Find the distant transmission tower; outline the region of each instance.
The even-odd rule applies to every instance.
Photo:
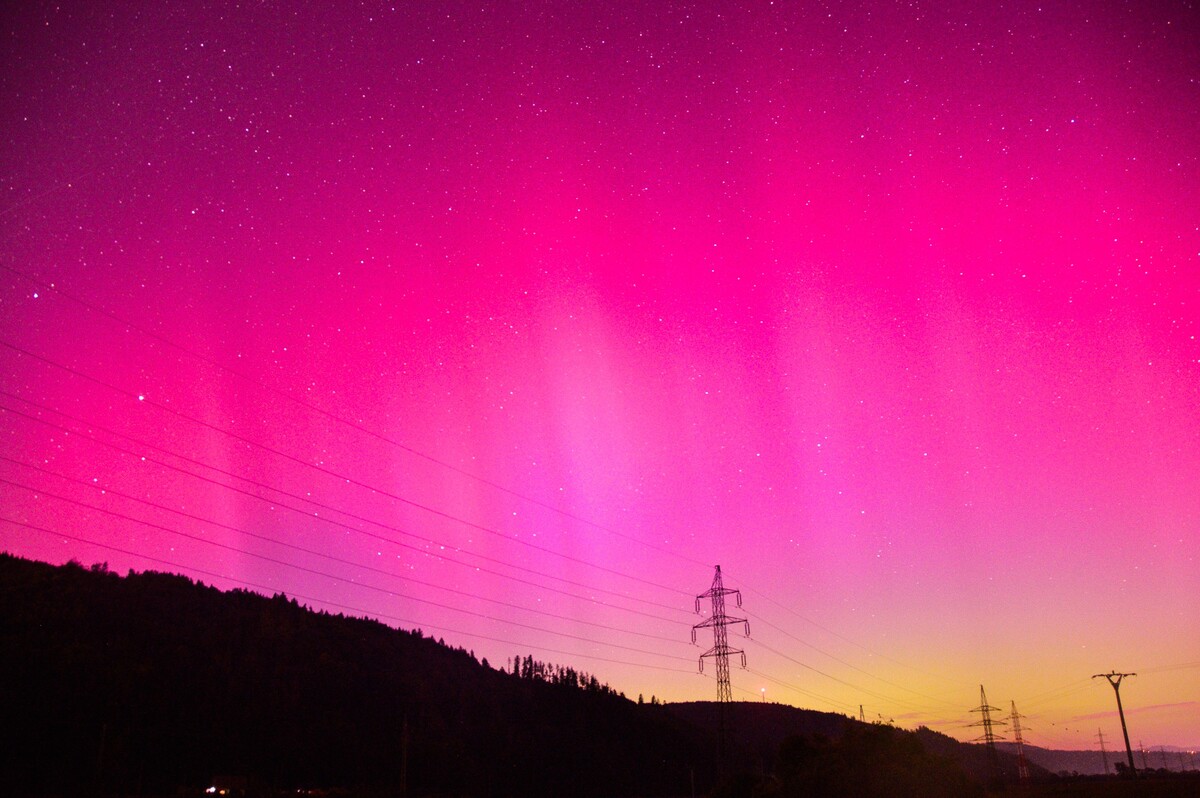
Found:
[[[737,607],[741,607],[741,595],[739,590],[724,588],[722,581],[721,567],[717,564],[712,585],[708,591],[696,597],[696,613],[700,612],[701,599],[710,599],[712,608],[710,617],[692,627],[692,643],[696,643],[698,629],[709,628],[713,629],[714,645],[699,657],[699,669],[703,672],[704,658],[711,657],[716,659],[718,691],[719,719],[719,765],[723,767],[725,746],[725,706],[732,701],[732,695],[729,668],[729,654],[741,655],[742,668],[746,668],[746,658],[744,650],[732,649],[728,646],[726,626],[743,623],[745,635],[749,638],[749,627],[747,619],[730,617],[725,613],[725,596],[734,595]]]
[[[1107,674],[1096,674],[1091,678],[1106,678],[1113,688],[1115,692],[1128,760],[1131,776],[1136,776],[1136,771],[1122,706],[1119,690],[1121,682],[1124,678],[1137,675],[1133,673],[1118,673],[1113,671]],[[1143,754],[1143,764],[1145,767],[1144,754]]]
[[[1016,711],[1015,700],[1011,702],[1012,706],[1011,719],[1015,742],[1017,748],[1018,766],[1018,776],[1021,781],[1028,781],[1029,777],[1029,772],[1023,746],[1022,728],[1020,722],[1021,715]]]
[[[1103,768],[1103,772],[1106,776],[1108,773],[1107,754],[1102,730],[1098,729],[1097,737],[1099,741],[1100,749],[1102,754]]]
[[[984,734],[975,741],[983,741],[986,745],[988,757],[993,776],[999,776],[999,762],[995,744],[995,740],[1004,738],[996,736],[993,730],[993,724],[1003,724],[1003,721],[992,721],[991,712],[1003,712],[1000,708],[992,706],[988,704],[983,686],[980,685],[981,704],[970,711],[981,713],[981,720],[969,726],[982,726]]]

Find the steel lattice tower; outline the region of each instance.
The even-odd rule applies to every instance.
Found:
[[[1103,771],[1104,775],[1108,775],[1107,752],[1105,746],[1104,737],[1101,729],[1098,728],[1098,732],[1097,737],[1099,741],[1100,749],[1102,754],[1103,766]]]
[[[996,739],[1005,739],[994,734],[993,724],[1003,724],[1003,721],[993,720],[990,712],[1003,712],[1000,708],[989,705],[982,685],[980,685],[981,704],[970,711],[981,713],[981,720],[969,726],[982,726],[984,734],[975,741],[983,741],[986,745],[988,757],[994,776],[999,776],[999,762],[995,744]]]
[[[710,618],[692,627],[692,643],[696,642],[696,630],[704,628],[713,628],[714,646],[700,656],[699,663],[700,671],[703,672],[704,658],[711,657],[716,660],[718,689],[718,702],[724,704],[732,701],[732,697],[728,659],[730,654],[741,655],[742,667],[746,667],[746,658],[744,650],[730,648],[727,641],[727,625],[744,624],[746,637],[749,637],[749,628],[747,619],[730,617],[725,612],[725,596],[734,595],[737,607],[741,607],[741,595],[739,590],[724,588],[722,581],[721,567],[717,564],[712,585],[708,591],[696,597],[696,612],[699,613],[701,599],[711,599],[712,611]]]
[[[696,613],[700,612],[700,599],[710,599],[712,606],[711,617],[692,627],[692,643],[696,643],[697,629],[712,628],[714,637],[714,646],[699,657],[699,669],[703,672],[704,658],[709,657],[716,659],[718,690],[718,770],[724,773],[725,763],[726,707],[732,700],[728,658],[731,653],[741,655],[742,668],[746,668],[746,657],[744,651],[730,648],[727,639],[727,625],[744,624],[745,635],[749,637],[749,627],[747,619],[730,617],[725,613],[725,596],[734,595],[737,607],[741,607],[741,596],[740,591],[723,587],[721,569],[717,564],[712,585],[708,591],[696,597]]]
[[[1016,711],[1015,700],[1011,702],[1012,707],[1011,718],[1014,740],[1017,747],[1018,767],[1018,776],[1021,781],[1027,781],[1029,778],[1029,771],[1023,747],[1023,743],[1022,730],[1020,722],[1021,715]]]

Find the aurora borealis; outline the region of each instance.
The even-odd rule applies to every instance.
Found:
[[[993,704],[1026,713],[1027,741],[1047,747],[1093,748],[1097,726],[1118,735],[1112,690],[1092,673],[1138,671],[1122,689],[1131,735],[1150,745],[1200,745],[1200,568],[1200,14],[1192,3],[360,3],[266,3],[27,4],[4,15],[0,284],[0,544],[22,557],[181,572],[221,587],[286,592],[313,606],[420,628],[502,666],[514,653],[581,666],[633,697],[710,700],[713,674],[696,674],[693,601],[721,564],[728,586],[743,589],[749,671],[733,670],[734,695],[919,724],[968,740],[981,682]]]

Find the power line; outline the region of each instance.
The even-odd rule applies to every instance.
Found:
[[[947,679],[942,676],[908,664],[878,652],[839,633],[801,614],[792,608],[775,600],[752,587],[748,587],[746,591],[759,597],[801,620],[821,630],[874,656],[913,671],[944,681],[961,684],[967,684],[957,680]]]
[[[763,644],[760,644],[765,648],[773,653],[774,653],[792,661],[819,674],[857,690],[864,692],[885,701],[896,701],[896,699],[868,690],[859,686],[833,676],[811,666],[805,663],[790,657],[777,650]],[[93,436],[78,432],[52,423],[44,419],[28,415],[12,409],[5,409],[7,410],[28,419],[52,426],[74,434],[79,437],[85,438],[99,444],[111,447],[117,450],[125,453],[133,457],[139,457],[138,453],[130,450],[117,447],[110,443],[98,439]],[[226,485],[222,483],[210,480],[200,475],[194,474],[191,472],[175,468],[184,474],[197,478],[212,482],[216,485],[243,493],[261,501],[267,501],[265,498],[249,492],[241,490],[233,486]],[[319,506],[323,506],[329,509],[340,512],[342,512],[328,505],[321,505],[320,503],[306,497],[295,494],[287,494],[287,492],[273,486],[267,485],[264,483],[255,483],[264,488],[285,494],[314,505]],[[198,465],[209,468],[215,468],[190,458],[188,458],[182,455],[178,455],[162,448],[145,442],[135,440],[135,442],[140,444],[145,445],[160,451],[165,451],[172,455],[170,456],[178,457],[182,459],[188,460]],[[11,458],[2,458],[27,467],[35,468],[40,471],[52,474],[61,478],[71,480],[71,478],[61,474],[55,474],[55,473],[30,464],[14,460]],[[350,529],[352,531],[359,532],[364,534],[371,535],[371,533],[360,530],[357,529],[328,518],[317,516],[318,520]],[[311,518],[313,517],[304,512],[280,502],[273,502],[272,504],[277,505],[301,514],[306,518]],[[53,410],[49,408],[43,408],[51,412],[69,418],[78,423],[88,424],[80,419],[78,419],[73,417],[60,411]],[[19,399],[24,402],[38,406],[37,404],[0,390],[0,393]],[[176,467],[164,462],[150,458],[151,461],[170,468],[174,468]],[[384,537],[382,539],[395,545],[405,546],[405,544]],[[773,628],[778,629],[789,636],[798,639],[773,624],[769,622],[763,621]],[[414,547],[407,547],[412,548],[423,555],[430,556],[430,553],[424,550]],[[581,597],[574,594],[567,593],[567,595],[586,600],[595,601],[589,597]],[[230,472],[222,472],[237,479],[246,479]],[[203,518],[193,517],[197,520],[208,523],[216,523]],[[72,480],[91,487],[95,487],[95,486],[81,480]],[[124,436],[119,433],[115,433],[111,430],[105,430],[108,432],[129,439],[129,436]],[[314,552],[310,550],[304,550],[308,553],[312,553],[318,556],[324,556],[319,552]],[[143,500],[123,494],[128,498],[145,503]],[[362,520],[364,520],[370,523],[379,523],[366,518],[358,516]],[[651,616],[661,620],[669,621],[671,619],[662,618],[658,616]],[[625,631],[604,625],[601,625],[616,631]],[[360,567],[357,563],[346,562],[355,567]],[[468,565],[470,564],[458,563],[467,567],[478,567]],[[426,585],[430,584],[419,580],[413,580]],[[165,509],[169,511],[173,511],[173,508],[162,508],[160,505],[160,509]],[[623,609],[632,612],[638,612],[635,610],[629,610],[626,608],[618,608],[619,609]],[[445,555],[438,554],[432,556],[445,557]],[[544,589],[555,590],[554,588],[544,587]],[[245,530],[240,530],[235,528],[235,531],[245,532]],[[397,530],[404,534],[410,534],[408,533],[404,533],[403,530]],[[864,671],[863,671],[867,676],[872,675]],[[438,541],[430,541],[436,545]],[[391,576],[395,576],[388,572],[384,572]],[[439,588],[439,586],[431,585],[432,587]],[[150,506],[157,506],[150,502]],[[446,558],[453,562],[452,558]],[[551,614],[554,617],[562,617]],[[820,696],[816,696],[823,699],[828,700]],[[499,574],[503,577],[508,575]],[[507,604],[504,602],[498,602],[502,604]],[[519,608],[522,609],[530,609],[528,608]],[[508,577],[514,579],[516,577]],[[517,580],[521,582],[525,580]],[[562,593],[566,591],[558,591]],[[515,605],[507,605],[511,607]],[[339,558],[332,558],[336,560]],[[219,471],[221,469],[215,469]]]
[[[457,634],[483,640],[569,656],[647,669],[693,675],[692,670],[659,666],[566,651],[509,640],[427,623],[394,615],[364,609],[318,597],[313,597],[293,592],[290,596],[349,611],[362,613],[364,617],[383,618],[403,623],[414,624],[416,628],[430,629]],[[0,521],[50,535],[67,539],[177,569],[181,573],[196,573],[271,592],[276,591],[275,587],[263,585],[189,565],[185,565],[146,554],[137,552],[0,516]]]
[[[0,219],[5,216],[50,194],[72,186],[76,182],[95,173],[98,169],[91,169],[55,184],[36,194],[24,198],[7,207],[0,211]],[[15,270],[0,263],[0,268],[2,268],[19,275],[21,274]]]
[[[111,434],[133,441],[137,444],[159,451],[163,451],[173,456],[206,468],[212,469],[231,477],[243,480],[255,485],[296,499],[315,506],[319,506],[366,522],[386,527],[404,535],[413,535],[403,530],[376,522],[371,519],[345,512],[329,505],[323,504],[307,497],[285,491],[279,488],[242,477],[234,473],[222,470],[186,456],[180,455],[162,447],[143,441],[138,440],[98,425],[94,425],[65,413],[35,403],[5,391],[0,390],[0,394],[6,395],[70,419],[75,422],[103,430]],[[152,458],[147,458],[134,451],[120,447],[99,439],[92,435],[72,430],[44,419],[33,416],[11,408],[0,408],[6,411],[43,424],[54,427],[91,441],[114,449],[136,458],[147,459],[151,462],[170,468],[189,476],[209,482],[220,487],[241,493],[265,502],[268,500],[258,495],[202,476],[176,467],[163,461]],[[764,648],[820,675],[884,701],[889,701],[899,703],[908,703],[897,699],[875,692],[841,679],[785,654],[760,642],[759,644]],[[344,524],[332,519],[320,516],[315,516],[316,519],[328,524],[339,526],[364,535],[381,539],[388,543],[412,549],[425,556],[431,556],[431,553],[417,547],[413,547],[398,541],[382,536],[378,536],[366,531]],[[82,480],[75,480],[64,475],[53,472],[43,468],[9,458],[1,458],[20,465],[31,468],[91,487],[95,486]],[[315,517],[283,502],[272,501],[272,506],[279,506],[297,513],[310,520]],[[533,585],[539,588],[561,593],[581,600],[594,601],[591,597],[586,597],[542,585]],[[432,555],[463,566],[477,569],[480,567],[458,561],[444,554]],[[120,494],[127,498],[164,509],[171,512],[175,512],[173,508],[163,507],[127,494]],[[647,616],[660,620],[670,622],[670,619],[652,615],[628,608],[614,607],[618,609]],[[778,630],[782,633],[800,642],[804,642],[774,624],[764,620],[769,626]],[[225,526],[215,522],[195,516],[190,516],[195,520],[220,526]],[[532,584],[514,577],[496,572],[491,572],[497,575],[528,584]],[[442,545],[438,541],[418,536],[413,536],[436,545]],[[418,583],[428,585],[437,589],[443,589],[438,586],[419,580],[412,580]],[[317,556],[324,556],[319,552],[303,549],[307,553],[313,554]],[[358,564],[347,561],[342,561],[355,567],[365,567],[370,568],[370,566],[358,566]],[[866,675],[876,678],[871,674],[861,669],[855,668]],[[234,531],[247,532],[236,528],[230,528]],[[391,576],[397,576],[388,572],[381,572]],[[499,561],[508,567],[510,564]],[[583,586],[589,589],[595,589],[590,586]],[[843,663],[850,667],[855,667],[847,663]],[[621,594],[623,598],[630,598]],[[472,554],[470,556],[483,556]],[[615,629],[613,631],[625,631]],[[336,560],[340,558],[330,558]],[[506,602],[496,602],[502,604]]]
[[[326,555],[313,550],[280,541],[272,538],[218,522],[141,499],[110,488],[91,484],[83,480],[70,478],[63,475],[0,455],[0,459],[23,466],[30,467],[48,474],[98,490],[128,499],[179,515],[200,522],[227,529],[272,543],[282,545],[302,552],[319,556],[354,567],[374,571],[390,577],[405,578],[387,571],[330,555]],[[40,493],[46,496],[68,502],[86,508],[109,514],[130,521],[195,540],[264,559],[277,563],[299,567],[294,564],[252,553],[240,548],[214,542],[207,539],[181,532],[177,530],[140,519],[56,494],[52,492],[36,488],[13,481],[0,478],[0,482],[4,482],[11,485]],[[431,584],[422,580],[410,579],[414,583],[445,590],[472,598],[476,598],[514,608],[534,612],[563,620],[569,620],[558,614],[535,610],[506,602],[492,600],[466,592]],[[373,586],[359,584],[368,589],[377,589],[392,595],[404,598],[409,598],[436,606],[482,617],[502,623],[506,622],[488,615],[467,611],[437,602],[433,602],[413,597],[394,591],[380,589]],[[763,678],[768,678],[775,683],[793,690],[802,694],[806,694],[831,703],[839,703],[832,699],[773,678],[760,674]],[[310,573],[319,573],[334,579],[345,580],[327,572],[309,568],[300,568]],[[603,624],[596,624],[591,625],[617,632],[622,632],[627,630]],[[855,686],[824,673],[811,669],[819,673],[856,689],[860,689]],[[792,659],[764,644],[763,647],[788,659]],[[522,624],[516,625],[537,630],[540,628]],[[797,663],[808,668],[805,664],[793,659]],[[556,634],[562,634],[548,630],[540,630]],[[579,639],[587,639],[572,635],[567,635]],[[99,546],[93,541],[85,541]],[[646,653],[640,649],[630,649]],[[887,698],[882,696],[876,696],[882,698]],[[156,559],[151,557],[147,559]]]
[[[543,610],[526,607],[433,583],[377,567],[361,563],[294,544],[268,536],[163,505],[104,486],[64,475],[0,455],[0,459],[108,494],[116,496],[211,526],[234,532],[252,538],[357,568],[433,589],[456,594],[536,614],[559,618],[563,616]],[[673,642],[675,638],[619,628],[609,625],[581,619],[572,619],[577,623],[669,642]],[[0,478],[0,482],[9,484],[102,512],[109,513],[107,509],[96,507],[47,491],[31,487]]]
[[[780,651],[756,639],[753,644],[832,681],[885,702],[906,706],[910,709],[924,711],[925,707],[878,693],[849,682],[825,672]]]
[[[771,682],[776,685],[795,692],[824,702],[831,705],[841,707],[846,711],[850,711],[854,708],[850,705],[832,698],[813,692],[786,681],[775,678],[748,667],[747,671],[754,675]]]
[[[360,588],[382,593],[392,597],[415,601],[455,612],[474,616],[505,625],[525,628],[530,630],[649,655],[690,662],[690,659],[602,641],[500,618],[405,594],[386,588],[361,582],[354,582],[327,572],[204,538],[121,513],[25,486],[0,477],[0,482],[9,484],[135,523],[205,544],[293,569],[351,584]],[[574,622],[570,617],[546,613],[562,620]],[[494,601],[478,596],[473,596],[486,601]],[[71,539],[78,539],[68,535],[62,535]],[[42,529],[51,534],[55,533]]]
[[[821,649],[797,636],[753,613],[746,611],[747,616],[773,629],[783,635],[844,666],[890,686],[900,689],[931,701],[944,704],[949,707],[959,706],[945,699],[940,699],[900,685],[873,674]],[[803,663],[798,663],[807,667],[811,667]]]
[[[552,550],[527,541],[512,537],[498,530],[462,518],[397,494],[373,486],[349,476],[307,461],[269,446],[224,429],[219,426],[188,415],[167,405],[111,384],[73,368],[36,354],[1,339],[0,344],[32,359],[42,362],[147,405],[297,464],[355,486],[469,527],[567,560],[666,591],[679,594],[690,595],[685,591],[638,577]]]
[[[661,589],[682,593],[674,588],[637,577],[548,549],[518,538],[514,538],[498,530],[470,521],[396,494],[376,488],[366,483],[335,471],[308,462],[287,453],[237,434],[223,428],[188,415],[164,404],[139,396],[139,400],[160,410],[214,431],[246,444],[263,450],[282,458],[333,477],[342,481],[423,510],[430,513],[465,525],[483,532],[499,536],[506,540],[528,546],[547,553],[625,578],[637,581]],[[0,341],[0,343],[23,355],[63,370],[73,375],[102,386],[119,394],[132,398],[134,393],[94,377],[81,371],[36,354],[6,341]],[[871,650],[808,619],[768,597],[763,596],[769,601],[810,623],[872,653]],[[879,678],[864,670],[854,668],[873,678]],[[666,553],[676,554],[667,550],[662,550]],[[372,432],[363,428],[364,432]],[[854,667],[846,663],[850,667]]]
[[[418,457],[446,468],[468,478],[490,486],[498,490],[563,516],[606,532],[643,545],[660,552],[690,562],[700,564],[699,562],[677,552],[648,543],[632,536],[604,526],[548,503],[513,490],[503,485],[487,479],[433,456],[415,449],[378,433],[362,425],[339,416],[311,403],[298,398],[287,392],[270,386],[253,378],[228,367],[221,363],[191,350],[149,330],[145,329],[101,308],[72,295],[56,286],[44,283],[29,275],[0,263],[0,267],[22,278],[30,281],[58,294],[71,301],[75,302],[88,309],[115,321],[196,358],[201,361],[273,393],[323,416],[347,425],[364,434],[385,442]],[[843,640],[875,655],[914,670],[920,670],[899,661],[873,651],[869,648],[849,638],[843,636],[809,619],[805,618],[789,608],[758,592],[749,589],[753,592],[811,624],[838,637]],[[812,648],[822,654],[865,675],[902,690],[936,701],[943,701],[934,697],[925,695],[889,681],[831,655],[793,635],[788,636]],[[491,530],[510,540],[529,545],[527,542],[511,538],[495,530]],[[462,523],[470,524],[471,522],[446,514],[449,517]],[[438,555],[443,559],[452,562],[459,562],[443,555]],[[546,578],[559,579],[553,575],[538,574]],[[776,629],[781,629],[760,618],[760,621],[766,623]],[[478,557],[484,556],[467,552],[469,556]],[[395,541],[390,541],[395,545],[406,545]],[[169,408],[158,405],[162,409],[171,412]],[[500,561],[507,567],[520,567],[507,564]],[[434,512],[439,512],[431,508],[422,508]],[[367,519],[368,523],[375,524],[379,523]],[[88,377],[79,372],[72,372],[81,376]],[[401,501],[406,501],[402,498],[391,497]],[[362,485],[370,490],[376,490],[368,486]],[[473,567],[463,563],[458,563],[467,567]],[[593,567],[599,567],[590,563],[586,563]],[[610,594],[615,591],[602,591]],[[665,588],[662,584],[655,587]],[[115,386],[106,386],[116,390]],[[550,554],[558,554],[550,550]],[[385,495],[382,491],[375,491]],[[625,574],[618,574],[622,576],[629,576]],[[602,590],[588,587],[588,589]],[[35,357],[31,353],[25,353]],[[226,486],[233,490],[232,486]],[[295,511],[295,508],[287,508]],[[543,588],[551,590],[554,588]]]
[[[1092,682],[1088,679],[1080,679],[1058,687],[1036,694],[1032,698],[1022,701],[1026,706],[1040,704],[1058,699],[1087,688]]]
[[[0,263],[0,268],[64,297],[90,310],[186,354],[198,360],[307,409],[417,457],[445,468],[484,485],[575,521],[696,565],[707,564],[624,533],[505,486],[383,435],[360,424],[324,409],[281,389],[273,387],[132,322],[12,267]]]
[[[56,286],[47,284],[13,268],[0,265],[15,275],[53,291],[93,311],[136,330],[213,366],[287,399],[303,407],[423,458],[512,495],[585,524],[691,563],[702,564],[696,560],[665,548],[659,547],[599,524],[486,479],[380,434],[362,425],[341,417],[283,391],[263,383],[130,322],[64,291]],[[160,403],[149,401],[151,405],[256,447],[380,494],[486,532],[497,534],[506,539],[547,551],[543,548],[430,507],[387,492],[328,470],[182,413]],[[1,340],[9,348],[130,397],[132,393],[86,374],[43,357]],[[909,668],[916,669],[878,653],[815,622],[798,614],[768,597],[762,596],[803,620],[875,655]],[[637,578],[595,564],[583,563],[590,566],[615,573],[626,578]],[[676,589],[646,580],[638,580],[667,591]],[[860,668],[843,663],[881,681],[890,683]],[[555,555],[578,561],[574,558],[551,551]],[[900,689],[909,690],[898,685],[892,685]]]
[[[18,412],[20,411],[9,408],[7,412],[12,412],[22,416],[24,418],[40,422],[47,425],[56,427],[68,432],[71,432],[77,436],[92,440],[92,442],[108,446],[131,456],[138,457],[138,452],[120,448],[95,437],[85,433],[80,433],[76,431],[72,431],[67,428],[60,425],[55,425],[45,419],[35,418],[37,417]],[[880,698],[885,701],[895,701],[894,698],[887,697],[870,690],[866,690],[857,685],[846,682],[843,680],[832,676],[832,674],[825,673],[801,661],[791,658],[775,649],[763,645],[763,647],[778,655],[784,656],[785,659],[789,659],[795,662],[799,665],[807,668],[825,677],[832,679],[836,682],[850,686],[854,689],[866,692],[868,694]],[[240,492],[257,499],[266,502],[266,499],[255,494],[245,491],[241,491],[240,488],[223,484],[214,480],[209,480],[202,475],[194,474],[183,469],[179,469],[172,466],[168,463],[161,461],[154,460],[154,458],[150,458],[151,461],[160,464],[169,468],[174,468],[180,472],[192,476],[195,478],[213,482],[211,483],[228,489],[226,490],[231,490]],[[324,506],[324,508],[339,512],[344,512],[328,505],[323,505],[318,502],[314,502],[314,500],[310,498],[299,496],[299,494],[289,493],[273,486],[266,485],[261,482],[257,482],[257,485],[272,491],[285,494],[294,498],[301,500],[306,503],[318,506]],[[0,391],[0,394],[4,394],[16,398],[21,401],[30,403],[48,410],[53,413],[66,416],[64,418],[70,418],[80,424],[88,425],[88,422],[79,419],[75,419],[69,414],[60,413],[59,410],[55,410],[41,406],[34,402],[30,402],[22,397],[10,394],[6,391]],[[145,442],[136,442],[141,445],[145,445],[160,451],[165,451],[172,456],[181,458],[188,461],[198,464],[203,467],[210,468],[214,468],[205,463],[200,462],[184,456],[176,454],[172,451],[161,448],[161,446],[156,446],[153,444],[149,444]],[[329,518],[316,516],[321,521],[328,523],[334,524],[346,528],[362,534],[372,535],[363,530],[350,527],[346,524],[342,524]],[[384,540],[390,542],[390,544],[404,546],[412,548],[425,556],[430,556],[430,552],[425,551],[415,547],[405,545],[400,542],[386,538],[381,538]],[[283,503],[273,502],[271,503],[282,506],[282,508],[291,510],[299,513],[307,518],[313,517],[298,509]],[[22,466],[34,468],[43,472],[53,474],[55,472],[48,472],[48,470],[37,467],[30,464],[12,460],[12,458],[6,458],[4,459],[18,464],[22,464]],[[116,436],[123,437],[127,439],[136,440],[124,435],[125,434],[117,433],[107,428],[101,427],[102,428],[111,434],[116,434]],[[566,595],[574,596],[574,598],[591,601],[595,600],[586,596],[579,596],[575,594],[566,593]],[[80,482],[80,484],[89,485],[81,480],[73,480],[67,476],[60,474],[54,474],[59,477],[60,478]],[[517,608],[522,608],[520,609],[529,611],[529,607],[519,607],[515,605],[508,605],[508,602],[497,602],[500,604]],[[240,478],[242,477],[231,472],[221,472],[237,479],[245,480],[247,478]],[[216,523],[197,516],[191,516],[197,521],[209,523]],[[439,586],[433,586],[433,584],[416,580],[412,580],[415,582],[421,583],[437,589],[444,589]],[[372,523],[379,523],[361,516],[354,516],[360,520]],[[319,552],[315,552],[311,550],[301,550],[307,553],[311,553],[315,556],[323,556],[323,554]],[[601,628],[606,628],[615,631],[623,631],[600,623]],[[353,566],[361,566],[358,563],[353,563],[348,560],[342,560],[340,561]],[[452,560],[452,558],[447,558],[442,554],[434,554],[434,556],[445,558],[450,560],[450,562],[457,562],[457,560]],[[160,509],[165,509],[169,511],[175,511],[169,508],[164,508],[160,505],[154,505],[154,503],[147,503],[153,506],[160,506]],[[482,596],[476,596],[473,594],[466,594],[474,598],[478,598],[484,600],[489,600],[487,599],[482,599]],[[130,497],[125,494],[126,498],[130,498],[142,502],[142,499],[138,499],[137,497]],[[241,529],[231,528],[239,532],[246,533],[247,530]],[[764,622],[776,629],[781,629],[777,626],[768,622]],[[390,576],[398,576],[385,571],[379,571]],[[789,636],[800,640],[784,630],[780,630]],[[540,588],[553,590],[555,589],[542,586],[535,586]],[[632,612],[636,612],[623,607],[616,607],[621,609]],[[473,568],[469,564],[459,563],[469,568]],[[556,616],[552,613],[550,613],[552,617],[562,618],[562,616]],[[870,673],[863,671],[867,676],[871,676],[874,678]],[[409,533],[404,533],[403,530],[397,530],[402,534],[411,534]],[[655,617],[664,620],[671,620],[665,618]],[[224,526],[224,524],[216,524],[216,526]],[[222,469],[215,469],[220,473]],[[338,558],[331,558],[338,562]],[[370,568],[370,566],[362,566],[364,568]],[[436,545],[438,541],[430,541],[435,543]],[[349,516],[353,516],[353,514],[346,514]],[[375,571],[380,569],[371,569]],[[517,577],[508,577],[512,579]],[[427,541],[431,539],[423,539]],[[645,615],[649,613],[641,613]],[[591,624],[595,626],[599,624]],[[860,668],[856,668],[856,670],[860,670]],[[502,576],[509,576],[507,575],[499,575]],[[90,426],[96,426],[95,424]],[[379,525],[383,527],[383,524]],[[474,567],[478,569],[478,566]],[[454,593],[454,590],[450,591]]]
[[[310,520],[316,520],[401,547],[412,549],[426,555],[431,552],[319,515],[315,515],[277,500],[273,500],[178,467],[174,465],[107,442],[87,433],[82,433],[6,406],[0,405],[0,412],[8,412],[86,439],[111,449],[164,467],[185,475],[274,506],[280,507]],[[130,441],[134,443],[250,484],[410,538],[444,548],[446,543],[334,507],[295,493],[245,477],[155,445],[138,440],[98,425],[93,425],[64,413],[15,397],[22,401]],[[613,595],[621,598],[667,609],[679,608],[578,582],[451,545],[451,549],[479,559],[597,592]],[[525,584],[580,599],[590,601],[594,599],[536,583],[460,561],[445,554],[437,554],[444,560]],[[624,611],[673,623],[673,619],[624,607],[616,607]],[[14,396],[7,392],[0,390],[1,395]]]
[[[267,384],[202,354],[70,293],[52,283],[48,283],[9,265],[0,264],[1,268],[16,276],[111,320],[222,371],[316,413],[429,462],[436,464],[492,488],[578,522],[695,565],[707,564],[673,550],[658,546],[581,516],[473,473],[451,463],[410,446],[296,396],[291,393]],[[750,588],[754,593],[809,623],[871,654],[912,670],[943,678],[881,654],[814,621]],[[890,683],[859,668],[855,669],[886,683]],[[915,692],[897,685],[892,685],[910,692]],[[935,701],[950,702],[925,696]]]
[[[1138,673],[1146,674],[1163,672],[1186,669],[1191,669],[1200,668],[1200,661],[1191,662],[1145,669],[1139,669]]]

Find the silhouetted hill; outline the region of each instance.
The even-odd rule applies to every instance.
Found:
[[[1086,775],[1115,774],[1119,762],[1123,766],[1127,761],[1127,754],[1119,737],[1117,744],[1103,756],[1100,750],[1066,750],[1048,749],[1029,745],[1025,746],[1027,759],[1054,773],[1061,773]],[[1183,749],[1168,747],[1165,753],[1157,747],[1143,755],[1139,750],[1134,750],[1135,767],[1140,771],[1144,770],[1172,772],[1195,771],[1200,760],[1192,753]],[[1012,752],[1014,746],[1008,743],[999,743],[1001,750]]]
[[[177,575],[149,572],[121,577],[102,567],[52,566],[0,554],[0,669],[5,723],[0,725],[0,744],[10,765],[3,775],[6,793],[24,795],[197,795],[216,778],[255,796],[302,788],[338,788],[345,794],[472,795],[680,796],[708,791],[716,782],[717,703],[640,704],[616,694],[590,675],[518,656],[514,674],[413,631],[397,630],[375,621],[311,611],[281,595],[269,598],[241,590],[223,592]],[[909,732],[781,705],[742,702],[726,707],[731,770],[751,775],[725,780],[721,795],[763,795],[857,795],[972,795],[987,772],[983,750],[925,730]]]
[[[222,773],[262,794],[298,787],[348,787],[358,794],[400,790],[406,781],[410,794],[537,795],[686,795],[693,771],[700,785],[713,781],[713,738],[685,723],[622,698],[588,675],[523,659],[523,677],[486,667],[467,652],[373,621],[309,611],[283,596],[268,598],[242,591],[222,592],[178,576],[150,572],[120,577],[103,569],[47,565],[0,554],[0,673],[4,712],[0,743],[10,767],[3,775],[6,794],[77,794],[86,790],[126,794],[174,794],[179,787],[200,791]]]
[[[1085,775],[1100,774],[1104,772],[1103,767],[1104,762],[1100,751],[1075,751],[1046,749],[1030,745],[1025,746],[1027,759],[1038,764],[1051,772],[1079,773]],[[1123,748],[1118,752],[1110,751],[1107,755],[1107,773],[1114,774],[1114,761],[1125,762],[1125,752]],[[1012,753],[1015,749],[1015,745],[1008,743],[997,743],[1000,749]]]
[[[782,704],[747,702],[734,702],[726,706],[727,743],[740,755],[747,757],[746,766],[752,770],[769,772],[773,770],[776,756],[783,741],[794,735],[821,735],[831,738],[840,737],[851,720],[843,715],[798,708]],[[720,706],[717,702],[681,702],[664,705],[670,714],[699,728],[718,729]]]
[[[981,744],[964,744],[940,733],[921,727],[915,733],[926,749],[932,752],[955,757],[967,772],[977,779],[990,782],[996,781],[986,747]],[[997,761],[1000,781],[1015,782],[1018,777],[1018,763],[1016,754],[1004,750],[997,745]],[[1053,776],[1050,772],[1031,760],[1027,757],[1027,767],[1033,780],[1042,780]]]
[[[727,739],[731,745],[750,757],[746,764],[750,769],[771,772],[776,768],[778,751],[786,739],[793,735],[839,739],[849,730],[859,730],[864,727],[877,728],[876,724],[864,724],[841,714],[821,712],[778,704],[751,702],[735,702],[726,708]],[[914,736],[929,753],[952,760],[977,781],[984,782],[992,781],[993,772],[985,749],[982,745],[966,744],[926,728],[913,732],[897,730],[897,734]],[[668,710],[678,717],[702,728],[715,728],[718,723],[719,705],[715,702],[667,704]],[[998,760],[1001,777],[1014,780],[1018,774],[1015,754],[1000,751]],[[1030,773],[1036,778],[1048,777],[1050,773],[1035,763],[1030,763]]]

